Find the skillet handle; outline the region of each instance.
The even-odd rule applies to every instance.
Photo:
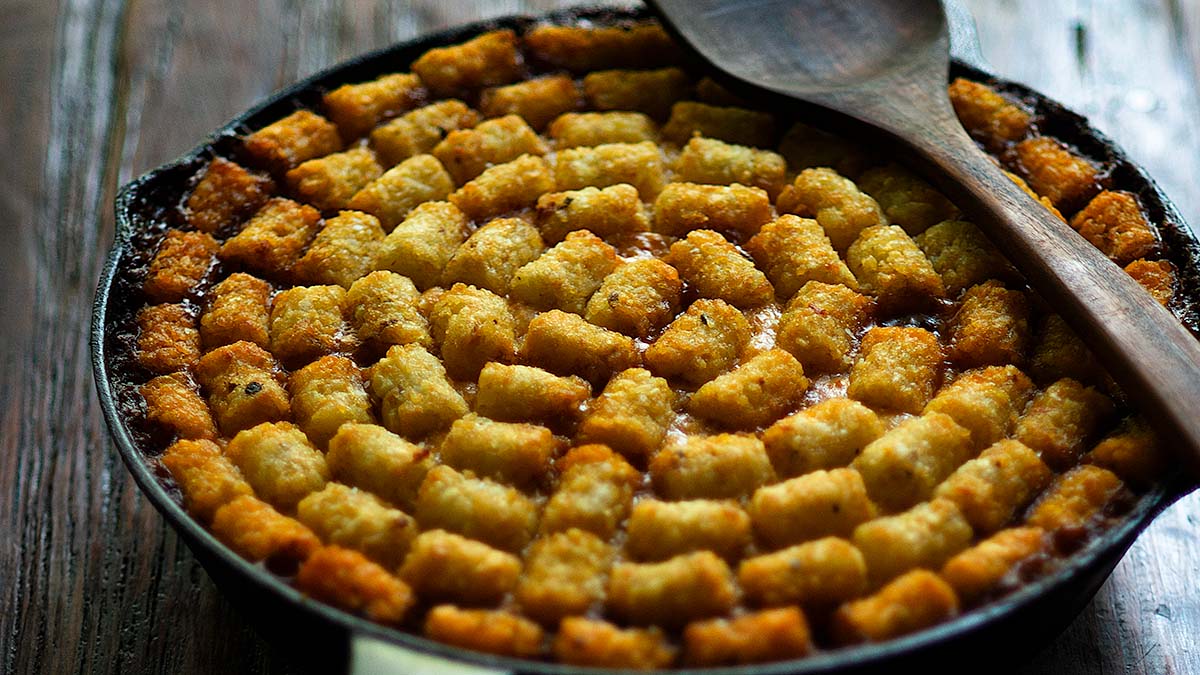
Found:
[[[350,639],[349,660],[347,671],[349,675],[516,675],[512,670],[467,663],[420,652],[362,634],[351,634]]]

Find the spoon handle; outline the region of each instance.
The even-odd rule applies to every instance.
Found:
[[[1190,463],[1195,475],[1200,475],[1200,341],[1124,271],[1069,226],[1025,193],[994,164],[955,123],[942,126],[938,133],[926,135],[918,150],[948,178],[946,188],[1026,277],[1031,287],[1040,292],[1098,355],[1129,398],[1156,427],[1162,443],[1177,446],[1177,456]]]

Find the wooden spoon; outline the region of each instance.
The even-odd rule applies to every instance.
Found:
[[[966,211],[1102,360],[1129,397],[1155,425],[1163,441],[1176,447],[1195,472],[1200,474],[1200,342],[1123,270],[1017,186],[974,144],[957,119],[946,95],[949,68],[947,20],[941,2],[929,0],[647,0],[669,28],[700,57],[735,84],[807,104],[829,122],[883,136],[909,150],[920,169]]]

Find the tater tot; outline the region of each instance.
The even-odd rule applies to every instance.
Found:
[[[876,327],[868,331],[862,340],[860,356],[851,370],[847,395],[872,407],[896,410],[915,414],[920,412],[930,399],[937,386],[943,360],[941,348],[935,335],[921,328],[909,327]]]
[[[341,426],[329,443],[326,458],[332,478],[343,483],[371,492],[385,501],[410,512],[414,510],[418,490],[432,464],[429,450],[411,443],[382,427],[371,424],[348,423]]]
[[[756,490],[749,503],[748,509],[755,531],[762,540],[775,547],[787,546],[829,535],[849,537],[856,526],[876,516],[876,508],[869,498],[861,476],[853,469],[839,468],[828,471],[819,470]]]
[[[587,303],[584,315],[590,323],[634,337],[646,338],[669,322],[678,312],[683,284],[678,271],[670,265],[657,258],[640,258],[622,264],[606,277]]]
[[[507,365],[493,362],[485,365],[479,375],[474,411],[480,415],[499,421],[539,421],[555,424],[574,419],[579,415],[582,404],[590,398],[592,388],[586,381],[576,376],[560,377],[536,367],[519,365]]]
[[[292,575],[299,565],[321,546],[320,539],[306,527],[294,519],[281,514],[270,505],[250,495],[242,495],[221,506],[214,515],[211,527],[214,535],[223,543],[251,562],[264,562],[267,568],[279,574]]]
[[[204,522],[209,522],[220,507],[240,496],[253,494],[251,487],[243,478],[239,470],[222,454],[220,446],[209,440],[179,440],[168,447],[161,457],[162,463],[169,471],[182,492],[184,508],[191,514]]]
[[[463,129],[450,132],[431,152],[441,163],[453,178],[456,185],[461,185],[477,177],[490,166],[511,161],[525,154],[544,155],[548,149],[527,122],[518,115],[507,115],[496,119],[484,121],[469,129]]]
[[[1140,259],[1132,262],[1124,268],[1125,272],[1141,285],[1159,304],[1169,308],[1174,297],[1176,284],[1176,276],[1174,267],[1169,261],[1163,260],[1153,261]]]
[[[961,296],[959,309],[950,322],[950,342],[948,357],[962,368],[1013,363],[1022,364],[1031,339],[1029,301],[1022,291],[1005,289],[1003,285],[993,280],[970,288]]]
[[[871,596],[845,604],[834,614],[832,631],[835,641],[841,644],[849,644],[867,641],[878,642],[920,630],[949,619],[959,612],[959,601],[952,587],[935,574],[926,570],[915,570],[896,579]]]
[[[607,574],[615,555],[612,547],[595,535],[583,530],[573,528],[562,532],[549,534],[534,541],[526,555],[524,571],[515,591],[515,598],[524,613],[546,624],[553,624],[565,617],[585,614],[593,604],[604,599]]]
[[[861,475],[871,498],[887,510],[895,511],[907,508],[930,497],[937,486],[975,453],[969,432],[948,415],[936,412],[930,412],[922,416],[907,419],[865,447],[861,453],[851,464]]]
[[[1093,383],[1104,378],[1105,373],[1094,355],[1060,315],[1050,313],[1044,320],[1038,330],[1030,362],[1031,373],[1041,382],[1052,382],[1064,378],[1070,378],[1083,383]]]
[[[662,189],[665,182],[665,165],[661,151],[655,143],[647,141],[636,143],[612,143],[589,147],[578,147],[559,150],[555,162],[554,179],[557,191],[578,190],[589,186],[600,188],[621,184],[629,184],[637,189],[643,200],[653,199]]]
[[[487,90],[481,96],[480,109],[487,117],[499,117],[511,114],[518,115],[536,130],[540,130],[561,115],[580,108],[583,98],[582,91],[572,78],[564,75],[550,75]]]
[[[556,463],[561,475],[557,489],[546,503],[540,529],[544,533],[565,531],[571,528],[579,528],[593,533],[606,540],[610,539],[627,516],[631,507],[633,492],[641,483],[642,475],[608,447],[596,444],[575,447]]]
[[[1003,530],[951,558],[942,568],[941,575],[954,589],[959,597],[966,603],[971,603],[995,588],[1010,571],[1021,561],[1045,549],[1047,544],[1044,531],[1035,527],[1018,527]]]
[[[263,274],[279,276],[286,275],[318,230],[320,214],[314,207],[278,197],[270,200],[249,219],[240,232],[225,242],[218,253],[222,260],[231,261]]]
[[[356,191],[346,204],[348,208],[362,211],[377,216],[384,232],[390,232],[416,208],[424,203],[445,199],[455,187],[450,175],[436,158],[427,154],[418,154],[399,163]]]
[[[632,340],[626,336],[591,324],[578,315],[556,310],[552,310],[538,315],[530,322],[521,355],[528,362],[560,375],[577,375],[598,386],[605,382],[615,373],[640,365],[640,356]]]
[[[642,113],[625,111],[566,113],[553,121],[548,130],[549,136],[555,140],[557,148],[562,149],[583,146],[594,146],[612,143],[636,143],[655,140],[657,136],[657,127],[649,116]]]
[[[751,254],[773,284],[777,297],[785,301],[791,298],[810,280],[829,284],[840,284],[850,289],[858,289],[858,282],[834,250],[824,231],[815,220],[786,214],[763,226],[759,233],[747,242],[745,248]]]
[[[413,62],[411,68],[432,91],[440,96],[458,95],[478,88],[508,83],[520,79],[522,72],[522,60],[517,48],[517,38],[513,30],[496,30],[481,34],[475,38],[459,44],[445,47],[430,49]]]
[[[438,529],[423,532],[415,539],[398,575],[424,598],[435,601],[442,600],[474,605],[494,604],[515,587],[521,571],[521,560],[515,556],[462,536]]]
[[[586,72],[603,68],[626,67],[659,67],[677,62],[681,56],[680,48],[659,24],[650,22],[641,22],[630,25],[603,26],[597,25],[563,25],[541,24],[530,29],[523,37],[527,48],[536,59],[548,65],[576,72]]]
[[[307,160],[330,154],[342,149],[342,141],[337,128],[333,123],[321,116],[308,110],[301,109],[251,134],[244,139],[244,148],[256,163],[280,175]]]
[[[195,318],[187,307],[181,304],[161,304],[142,307],[137,314],[138,327],[136,356],[139,365],[154,373],[163,374],[189,369],[201,358],[201,341]]]
[[[322,489],[305,497],[297,504],[297,519],[328,543],[359,551],[369,558],[390,569],[396,569],[401,563],[418,532],[415,520],[398,509],[390,507],[369,492],[331,482]]]
[[[689,623],[684,632],[685,662],[691,665],[709,666],[748,664],[803,657],[812,649],[811,638],[807,622],[799,608],[790,607],[757,612],[731,619],[720,618]]]
[[[700,297],[721,299],[739,308],[750,308],[763,305],[774,300],[774,290],[764,274],[740,251],[719,233],[711,230],[695,230],[688,233],[686,237],[672,244],[667,261],[678,271],[681,278],[692,286]]]
[[[520,658],[535,658],[542,652],[543,632],[540,626],[530,620],[502,610],[464,609],[451,605],[439,605],[430,610],[425,619],[424,635],[436,641],[467,649]]]
[[[352,346],[350,336],[346,334],[342,311],[347,291],[339,286],[330,285],[326,286],[293,287],[275,296],[270,316],[270,350],[287,365],[301,365],[312,361],[324,355]]]
[[[202,232],[183,232],[170,229],[163,238],[147,270],[143,288],[152,302],[179,302],[208,275],[218,248],[216,240]]]
[[[517,270],[511,281],[511,294],[513,298],[539,309],[558,309],[582,315],[590,297],[599,287],[606,276],[620,264],[615,250],[598,237],[588,231],[576,231],[540,256]]]
[[[808,605],[827,606],[862,595],[867,589],[867,567],[862,554],[852,543],[837,537],[827,537],[769,553],[744,559],[738,569],[738,580],[749,602],[761,606],[775,606],[799,603]]]
[[[828,167],[845,177],[853,178],[861,174],[864,168],[879,161],[861,145],[851,142],[844,138],[813,127],[803,122],[795,122],[784,135],[779,145],[779,151],[786,159],[790,170],[798,172],[807,169]]]
[[[844,371],[853,364],[853,352],[858,334],[873,313],[874,304],[870,298],[839,284],[830,284],[815,280],[805,283],[794,295],[779,320],[775,345],[794,355],[806,370],[815,373]]]
[[[537,229],[526,221],[518,218],[501,218],[493,220],[475,231],[455,252],[446,265],[443,278],[445,285],[450,286],[456,283],[463,283],[486,289],[500,295],[508,294],[513,276],[523,266],[539,257],[546,248]]]
[[[883,435],[885,429],[877,415],[869,408],[851,399],[833,398],[806,408],[775,423],[763,433],[763,442],[777,475],[782,478],[798,476],[820,469],[832,469],[846,466],[870,443]]]
[[[673,502],[644,499],[633,508],[627,527],[626,549],[635,560],[664,560],[680,554],[703,550],[712,551],[727,559],[738,559],[752,539],[750,516],[734,501],[701,499]]]
[[[415,343],[427,347],[432,343],[427,320],[419,311],[417,306],[420,295],[412,281],[405,276],[381,269],[354,281],[345,297],[344,312],[357,337],[369,345],[381,350],[391,346]]]
[[[685,312],[675,319],[645,352],[645,360],[651,371],[660,376],[681,379],[693,385],[700,385],[714,378],[734,365],[749,342],[751,329],[741,312],[721,300],[700,299],[694,302]]]
[[[265,281],[244,273],[234,273],[215,285],[208,293],[208,306],[200,316],[200,332],[205,349],[211,349],[240,341],[248,341],[263,347],[269,346],[269,304],[271,285]]]
[[[934,225],[916,237],[915,241],[925,254],[937,274],[941,277],[947,297],[955,298],[966,288],[993,278],[1008,278],[1014,276],[1011,266],[979,229],[970,222],[951,220]]]
[[[758,147],[772,147],[777,137],[776,125],[773,115],[759,111],[736,107],[717,106],[691,101],[680,101],[671,107],[670,117],[662,129],[663,138],[682,146],[695,135],[718,139],[733,144]]]
[[[608,588],[608,607],[616,614],[637,625],[681,625],[690,620],[727,614],[738,600],[732,572],[722,559],[708,550],[677,556],[661,563],[618,563],[612,568]]]
[[[225,454],[241,471],[258,496],[284,512],[292,512],[304,497],[323,488],[329,480],[330,474],[324,455],[312,445],[300,429],[289,422],[264,423],[238,433],[229,443]]]
[[[825,231],[835,250],[844,254],[865,228],[888,224],[877,202],[868,195],[860,191],[853,182],[829,168],[804,169],[779,196],[776,205],[780,213],[786,213],[815,219]]]
[[[293,414],[297,424],[317,448],[324,448],[342,424],[351,422],[368,423],[373,421],[370,402],[364,386],[361,370],[349,358],[331,355],[322,358],[291,374],[289,385]]]
[[[205,169],[199,181],[187,200],[185,212],[188,224],[203,233],[212,233],[238,223],[261,207],[269,197],[273,187],[272,181],[267,177],[252,173],[240,165],[220,157],[214,157]]]
[[[890,223],[901,227],[912,236],[916,236],[934,224],[958,218],[961,212],[947,198],[908,170],[895,163],[867,170],[857,179],[860,189],[875,199]]]
[[[537,225],[547,243],[558,243],[575,230],[587,230],[598,237],[604,238],[649,230],[649,220],[636,188],[626,182],[602,188],[586,187],[582,189],[542,195],[538,200],[534,217]]]
[[[392,73],[368,82],[343,85],[323,95],[323,103],[332,121],[337,125],[342,137],[348,141],[362,136],[378,123],[410,108],[421,98],[422,84],[419,78],[409,73]]]
[[[1022,417],[1018,420],[1014,434],[1017,439],[1037,452],[1052,469],[1062,470],[1075,464],[1085,450],[1085,445],[1096,433],[1102,423],[1113,412],[1113,404],[1109,398],[1096,390],[1068,378],[1054,383],[1035,396]]]
[[[222,432],[228,436],[261,423],[289,418],[291,412],[289,398],[280,381],[277,363],[272,355],[253,343],[241,341],[212,350],[198,361],[195,372],[197,380],[205,393],[210,407]]]
[[[452,204],[445,202],[430,202],[418,206],[399,224],[388,235],[380,246],[376,260],[376,269],[393,271],[411,279],[421,291],[439,283],[445,266],[459,246],[467,237],[468,217]]]
[[[660,233],[675,236],[682,236],[693,230],[706,229],[730,233],[744,239],[754,236],[772,217],[769,199],[766,192],[758,188],[739,185],[703,185],[692,183],[670,183],[660,193],[654,203],[653,230]]]
[[[801,365],[789,352],[781,349],[772,349],[756,355],[729,372],[721,375],[701,386],[688,402],[687,411],[722,427],[750,430],[770,424],[795,408],[809,384]]]
[[[602,393],[594,400],[579,427],[577,438],[580,443],[601,443],[626,456],[641,462],[659,448],[674,417],[674,405],[675,395],[666,381],[641,368],[634,368],[619,373],[609,380]]]
[[[1002,150],[1006,144],[1020,140],[1028,133],[1031,125],[1031,117],[1029,113],[986,85],[961,78],[957,78],[947,87],[951,102],[960,121],[969,133],[993,151]]]
[[[325,546],[315,551],[300,568],[295,579],[296,587],[308,596],[355,613],[360,613],[371,621],[387,624],[399,624],[415,601],[411,588],[382,567],[368,559],[359,552],[335,546]]]
[[[674,166],[677,180],[695,183],[725,185],[737,183],[766,190],[771,199],[776,198],[785,185],[786,163],[782,156],[774,152],[726,143],[712,138],[694,137],[687,143]]]
[[[466,414],[469,409],[464,399],[447,379],[445,367],[438,359],[416,344],[393,346],[386,356],[367,371],[370,392],[379,403],[381,421],[389,430],[408,438],[418,438],[449,427],[452,422]]]
[[[339,215],[326,221],[326,225],[318,234],[306,252],[297,262],[293,270],[297,279],[312,285],[336,284],[348,289],[358,279],[373,269],[375,252],[384,238],[384,233],[375,217],[364,213],[353,211],[342,211]]]
[[[357,147],[346,151],[308,160],[287,172],[286,179],[291,192],[299,199],[323,211],[348,208],[351,198],[370,183],[380,176],[382,170],[371,151],[364,147]]]
[[[623,629],[604,621],[577,616],[571,616],[562,621],[553,643],[554,657],[563,663],[608,668],[651,669],[668,667],[675,661],[675,649],[661,630],[656,627]]]
[[[864,291],[875,296],[880,307],[891,312],[928,307],[945,296],[944,286],[940,277],[924,254],[902,228],[894,226],[876,226],[865,229],[848,249],[846,255],[848,266]]]
[[[1021,413],[1034,393],[1034,384],[1014,365],[988,367],[965,372],[948,386],[943,388],[925,407],[925,412],[940,412],[951,416],[957,423],[970,431],[973,444],[977,449],[986,447],[1008,436]]]
[[[1007,525],[1018,511],[1029,503],[1051,480],[1052,472],[1033,450],[1016,440],[1009,439],[1000,441],[986,449],[976,458],[966,462],[947,478],[934,492],[935,497],[953,501],[976,532],[982,534],[994,532]]]
[[[200,396],[190,377],[184,371],[155,377],[138,389],[146,404],[146,419],[151,423],[166,429],[183,439],[215,439],[217,435],[216,425],[206,403]]]
[[[475,220],[496,217],[509,212],[534,205],[540,196],[555,189],[555,183],[548,163],[540,157],[526,154],[509,162],[492,166],[448,196],[449,201]]]
[[[527,488],[540,484],[546,477],[558,445],[549,429],[537,425],[494,421],[471,413],[455,421],[440,446],[442,460],[448,465],[505,483]]]
[[[853,533],[853,542],[862,553],[867,565],[868,572],[873,586],[878,586],[910,570],[917,568],[937,569],[954,555],[965,549],[970,543],[974,532],[954,503],[944,498],[918,504],[919,505],[897,515],[878,518],[859,525]]]
[[[1086,461],[1110,470],[1127,482],[1140,486],[1149,485],[1166,471],[1172,463],[1157,434],[1146,421],[1139,417],[1135,416],[1125,419],[1116,430],[1101,441],[1084,457]]]
[[[1023,170],[1031,188],[1040,195],[1048,197],[1059,210],[1068,215],[1074,212],[1100,191],[1099,170],[1088,160],[1075,154],[1058,140],[1045,136],[1039,136],[1021,141],[1014,146],[1016,158]]]
[[[1049,197],[1039,194],[1031,188],[1027,182],[1020,176],[1002,168],[1002,173],[1020,188],[1025,193],[1044,207],[1054,216],[1060,220],[1067,222],[1067,218],[1063,216],[1062,212],[1057,208]]]
[[[673,500],[707,498],[736,498],[748,495],[761,486],[774,480],[774,473],[761,441],[754,437],[729,434],[720,434],[715,436],[701,437],[693,436],[671,441],[653,457],[649,465],[650,475],[655,488],[661,496]]]
[[[370,133],[370,143],[384,167],[391,167],[415,155],[428,152],[448,133],[458,129],[469,128],[478,122],[479,114],[458,100],[451,99],[440,101],[408,112],[401,116],[377,127]]]
[[[660,121],[666,119],[674,103],[687,95],[691,79],[682,69],[672,67],[653,70],[607,70],[588,73],[583,79],[584,95],[589,106],[598,110],[637,111]]]
[[[1082,529],[1105,508],[1123,490],[1123,484],[1119,477],[1106,469],[1092,465],[1080,465],[1059,476],[1031,508],[1026,519],[1026,524],[1052,532],[1063,529]]]
[[[515,357],[516,343],[514,319],[505,300],[488,291],[457,283],[435,303],[429,317],[432,337],[439,346],[446,371],[451,377],[470,380],[476,378],[484,365],[491,361],[509,362]]]
[[[538,525],[538,507],[533,501],[514,488],[486,479],[474,478],[460,473],[448,466],[440,465],[429,471],[419,491],[416,507],[416,516],[423,530],[442,529],[481,541],[506,551],[518,552],[531,540]]]
[[[1127,192],[1102,191],[1070,220],[1071,226],[1118,265],[1126,265],[1135,260],[1152,254],[1158,247],[1158,235],[1146,218],[1135,196]]]

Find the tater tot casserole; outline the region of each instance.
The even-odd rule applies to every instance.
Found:
[[[699,667],[787,660],[917,632],[981,607],[1058,568],[1173,468],[1154,435],[1082,342],[955,205],[893,155],[754,106],[684,64],[680,50],[657,24],[641,21],[609,26],[543,24],[484,33],[463,43],[430,50],[399,72],[330,89],[315,103],[242,135],[231,151],[208,157],[184,200],[156,232],[144,264],[130,356],[145,437],[191,516],[237,554],[270,570],[307,596],[381,624],[469,650],[554,663],[619,668]],[[1108,167],[1043,131],[1027,103],[983,82],[955,79],[948,91],[961,122],[1022,187],[1171,308],[1179,285],[1158,231],[1135,195],[1114,184]]]

